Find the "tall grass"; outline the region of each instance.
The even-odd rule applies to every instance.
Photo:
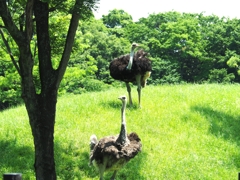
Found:
[[[128,132],[136,131],[142,140],[143,147],[142,152],[133,159],[121,170],[117,173],[117,179],[141,180],[178,179],[194,179],[219,180],[236,179],[240,170],[240,85],[214,85],[178,85],[148,86],[142,90],[142,109],[137,109],[137,94],[136,87],[132,90],[132,94],[134,102],[134,107],[127,106],[126,115]],[[58,180],[78,180],[99,179],[98,174],[94,168],[88,166],[89,144],[89,136],[94,133],[100,138],[109,135],[118,134],[120,129],[120,114],[121,102],[116,98],[120,95],[127,94],[125,88],[114,88],[104,92],[88,93],[80,95],[66,95],[58,99],[55,132],[55,156]],[[32,137],[25,108],[22,106],[0,112],[0,151],[1,155],[0,162],[0,173],[13,172],[22,172],[24,180],[34,179],[34,172],[33,168],[34,158],[33,144]],[[105,179],[109,179],[112,173],[105,173]]]

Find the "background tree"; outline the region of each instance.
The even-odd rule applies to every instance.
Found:
[[[132,16],[127,13],[123,10],[120,10],[114,9],[108,12],[110,13],[107,15],[103,15],[102,17],[103,23],[104,23],[106,27],[110,28],[119,27],[124,27],[128,24],[132,22]]]
[[[65,72],[72,48],[76,30],[77,30],[79,18],[85,18],[92,15],[91,9],[96,8],[97,0],[90,0],[71,2],[73,1],[61,1],[50,3],[46,1],[34,0],[28,0],[26,3],[22,1],[8,4],[8,1],[0,0],[0,16],[4,24],[0,26],[5,29],[13,39],[18,49],[17,59],[13,59],[14,64],[19,73],[21,80],[22,97],[25,103],[34,140],[35,154],[35,163],[36,179],[56,179],[56,175],[54,157],[54,145],[53,141],[54,137],[54,130],[56,107],[58,88]],[[67,32],[62,55],[57,66],[53,66],[52,51],[49,27],[50,29],[49,20],[51,11],[58,9],[60,13],[64,11],[68,13],[72,14],[69,27]],[[33,68],[35,63],[38,64],[40,86],[36,87],[33,73]],[[36,34],[37,40],[37,57],[35,57],[31,47],[32,39],[34,34]],[[19,18],[15,18],[13,17],[19,14]],[[16,8],[19,12],[15,12]]]

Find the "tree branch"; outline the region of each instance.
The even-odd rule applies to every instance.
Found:
[[[55,75],[54,69],[53,69],[51,61],[51,48],[50,44],[49,25],[49,7],[48,3],[39,0],[35,0],[34,8],[34,12],[36,23],[37,43],[38,49],[39,69],[40,78],[41,84],[41,92],[46,92],[50,89],[49,86],[53,86],[55,82],[56,77],[54,77]]]
[[[58,75],[56,83],[56,85],[58,88],[63,77],[67,67],[68,61],[69,63],[70,56],[72,49],[72,48],[74,41],[75,35],[78,27],[80,15],[79,9],[81,9],[80,7],[84,6],[83,5],[83,1],[76,0],[74,7],[74,9],[72,15],[71,21],[69,27],[67,36],[65,44],[64,50],[59,66],[57,70],[58,74],[56,75]]]
[[[14,65],[19,75],[21,76],[20,71],[20,69],[15,59],[14,58],[13,53],[12,55],[11,49],[3,33],[2,29],[0,29],[0,33],[4,43],[7,49],[7,50],[12,62]]]
[[[24,45],[25,41],[25,40],[23,32],[19,31],[12,18],[9,10],[6,4],[6,0],[0,0],[0,16],[1,16],[5,26],[8,31],[18,45],[20,47]]]
[[[34,0],[29,0],[27,1],[26,10],[26,23],[25,27],[26,26],[25,28],[28,42],[29,42],[30,42],[32,37],[33,31],[33,19],[32,21],[33,10]],[[29,44],[31,43],[27,43]]]

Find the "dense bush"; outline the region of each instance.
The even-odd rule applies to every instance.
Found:
[[[16,105],[22,102],[21,95],[20,77],[14,68],[12,63],[11,62],[7,62],[3,63],[3,61],[0,61],[0,104],[0,110],[3,109],[7,108],[7,107]]]
[[[235,77],[233,73],[227,74],[227,70],[225,69],[214,69],[210,71],[209,78],[209,82],[212,83],[232,83]]]
[[[159,58],[151,58],[153,66],[152,65],[153,70],[151,74],[151,78],[149,79],[149,83],[152,84],[162,84],[171,83],[176,84],[174,83],[179,83],[182,81],[180,73],[178,71],[178,67],[176,63],[172,63],[172,62],[168,60],[164,60]]]

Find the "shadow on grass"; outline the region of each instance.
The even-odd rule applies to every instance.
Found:
[[[117,174],[116,179],[129,179],[144,180],[147,178],[141,174],[142,165],[146,162],[147,158],[147,154],[145,152],[141,152],[133,159],[128,162]],[[111,175],[112,177],[112,171],[107,177],[106,179],[110,179]]]
[[[93,179],[99,179],[99,175],[95,168],[88,165],[89,161],[89,152],[85,151],[73,144],[74,143],[69,142],[67,147],[63,147],[59,141],[55,142],[55,160],[56,166],[57,176],[59,180],[66,180],[77,179],[79,180],[88,178]],[[24,180],[29,180],[35,178],[34,169],[34,152],[32,148],[27,146],[22,146],[16,145],[16,141],[10,141],[0,140],[0,156],[1,154],[0,163],[0,175],[7,173],[13,172],[22,173]],[[136,179],[140,180],[145,179],[140,172],[141,168],[141,164],[146,161],[146,154],[140,153],[133,159],[124,167],[117,173],[117,179]],[[110,179],[112,172],[106,172],[104,175],[105,179]],[[129,178],[129,176],[133,177],[135,178]]]
[[[58,143],[55,143],[55,158],[57,170],[58,177],[62,180],[77,179],[79,180],[88,178],[93,179],[99,179],[99,174],[95,168],[96,167],[90,166],[89,165],[89,152],[79,150],[79,148],[75,147],[77,146],[70,143],[68,147],[62,148],[60,142],[56,142]],[[137,180],[146,179],[141,175],[140,171],[141,169],[141,165],[146,159],[146,154],[142,153],[140,153],[133,159],[117,173],[117,179],[139,179]],[[111,178],[113,172],[109,171],[108,173],[108,171],[104,173],[105,180],[106,179],[110,179],[110,176]],[[129,176],[134,176],[134,178],[129,178]]]
[[[121,101],[117,99],[115,100],[105,102],[101,102],[100,105],[104,107],[109,107],[113,109],[121,109],[122,105]],[[138,104],[134,104],[134,102],[132,106],[128,105],[130,104],[128,102],[126,108],[131,110],[135,110],[139,109]]]
[[[240,115],[236,116],[232,116],[224,112],[218,111],[211,108],[212,107],[205,106],[196,106],[192,107],[192,110],[199,112],[202,115],[208,120],[211,125],[209,131],[211,133],[217,137],[220,138],[222,138],[228,141],[233,142],[239,146],[240,148],[240,133],[239,135],[240,129]],[[239,169],[240,167],[240,154],[237,154],[239,155],[234,158],[235,164]]]
[[[0,102],[0,112],[4,111],[5,110],[19,106],[21,106],[23,104],[22,100],[18,100],[20,101],[14,103],[6,102]]]
[[[32,172],[33,175],[34,173],[34,166],[33,168],[34,160],[34,152],[32,148],[27,146],[21,146],[17,145],[15,140],[0,140],[0,152],[1,156],[0,161],[0,171],[2,174],[12,172],[18,172],[23,174],[23,178],[28,180],[27,173]],[[3,171],[9,171],[7,172],[1,172]]]

